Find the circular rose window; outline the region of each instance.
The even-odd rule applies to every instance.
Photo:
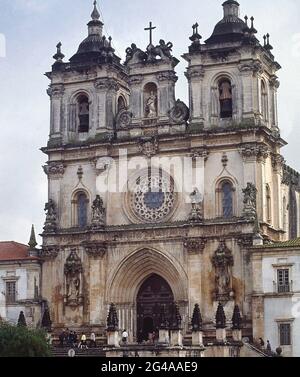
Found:
[[[174,209],[176,199],[176,195],[174,191],[174,183],[172,179],[161,171],[160,171],[139,176],[131,182],[129,195],[130,201],[130,206],[135,215],[140,221],[151,223],[162,222],[170,216]]]

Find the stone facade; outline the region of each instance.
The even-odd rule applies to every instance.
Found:
[[[299,304],[300,299],[299,295],[300,289],[300,239],[264,246],[259,246],[252,249],[252,255],[253,275],[256,277],[253,289],[253,331],[257,339],[261,337],[269,340],[273,349],[281,347],[285,356],[299,357],[300,353],[300,347],[297,335],[300,327]]]
[[[3,320],[13,324],[17,323],[21,310],[24,313],[27,325],[34,327],[41,324],[41,317],[43,305],[41,298],[41,262],[37,257],[32,255],[32,249],[25,245],[19,244],[15,242],[0,242],[0,317]]]
[[[146,52],[133,45],[126,50],[126,62],[122,64],[111,46],[111,39],[102,35],[102,23],[94,9],[88,35],[68,64],[64,62],[59,44],[52,71],[46,74],[51,82],[48,92],[51,102],[50,140],[43,150],[49,159],[45,168],[49,184],[49,194],[41,255],[43,259],[42,296],[48,303],[54,328],[87,328],[105,332],[108,308],[112,302],[116,305],[120,328],[128,329],[130,341],[136,340],[141,329],[138,321],[143,315],[137,301],[140,289],[150,276],[157,275],[167,283],[180,310],[184,336],[189,333],[194,306],[199,303],[203,319],[204,336],[209,336],[215,327],[215,314],[220,301],[224,306],[226,317],[230,319],[236,303],[240,307],[243,320],[243,335],[253,339],[253,316],[261,316],[261,301],[253,299],[254,279],[249,248],[256,242],[264,243],[287,240],[290,235],[299,235],[299,176],[284,165],[280,150],[286,144],[279,134],[276,97],[279,84],[276,73],[280,67],[271,53],[269,42],[261,45],[255,36],[256,29],[238,18],[239,7],[234,0],[223,3],[225,28],[221,35],[217,25],[211,38],[202,44],[197,25],[193,27],[192,43],[184,57],[188,64],[186,75],[190,94],[188,106],[175,98],[176,68],[178,60],[172,56],[172,43],[161,40],[158,45],[153,45],[152,34]],[[196,172],[199,178],[180,189],[182,182],[190,182],[185,162]],[[235,20],[239,25],[234,33],[230,31]],[[150,162],[154,167],[149,175]],[[149,187],[158,189],[155,194]],[[171,159],[171,167],[165,167]]]

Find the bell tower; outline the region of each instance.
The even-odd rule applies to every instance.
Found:
[[[100,19],[100,14],[97,8],[97,2],[94,0],[94,7],[88,27],[88,36],[81,43],[76,54],[71,57],[69,63],[63,63],[64,56],[61,50],[62,44],[57,44],[57,52],[54,56],[55,62],[52,67],[52,71],[46,74],[51,81],[48,91],[51,102],[51,121],[49,146],[56,146],[70,144],[79,144],[88,140],[109,140],[114,132],[114,119],[118,111],[118,104],[121,100],[125,103],[129,103],[129,91],[124,68],[112,45],[112,38],[103,35],[103,23]]]
[[[183,56],[188,63],[188,68],[186,74],[189,85],[190,104],[191,114],[190,120],[193,127],[200,129],[264,126],[270,129],[273,133],[278,133],[277,102],[277,91],[279,84],[276,74],[281,67],[275,60],[271,52],[272,48],[269,35],[264,36],[264,42],[262,46],[256,37],[257,31],[254,26],[254,18],[245,16],[243,21],[240,17],[240,6],[238,2],[233,0],[223,2],[223,18],[217,23],[211,36],[205,42],[201,43],[202,38],[198,30],[200,25],[194,24],[191,39],[192,43],[189,48],[189,52]]]

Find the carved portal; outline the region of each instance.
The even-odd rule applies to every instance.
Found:
[[[83,304],[82,286],[83,280],[82,278],[83,272],[82,262],[80,258],[74,249],[70,254],[66,261],[64,268],[65,280],[65,305],[72,307],[77,307]]]
[[[218,248],[215,253],[214,257],[212,259],[213,266],[215,267],[215,300],[221,302],[227,302],[234,298],[234,293],[232,287],[232,268],[234,264],[234,260],[231,251],[227,248],[225,240],[221,240]]]

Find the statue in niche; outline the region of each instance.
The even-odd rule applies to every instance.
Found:
[[[70,276],[69,282],[67,284],[67,292],[68,300],[70,301],[74,301],[76,302],[78,300],[80,291],[80,281],[79,277],[75,276]]]
[[[215,301],[226,302],[234,298],[234,293],[232,289],[232,267],[234,264],[234,260],[231,252],[226,245],[225,240],[222,240],[212,260],[213,264],[215,268]]]
[[[203,219],[203,197],[202,195],[197,188],[190,194],[190,196],[192,208],[189,218],[189,220],[194,221],[202,221]]]
[[[105,218],[106,210],[105,210],[103,201],[99,194],[98,196],[97,194],[96,198],[93,203],[92,208],[92,228],[96,228],[103,227],[105,224]]]
[[[157,116],[157,97],[154,91],[151,91],[150,94],[149,98],[147,99],[145,111],[147,119],[148,118],[153,118]]]
[[[81,276],[83,271],[82,264],[81,260],[77,254],[76,251],[72,251],[66,261],[65,265],[64,270],[66,281],[66,289],[65,302],[68,306],[72,306],[74,307],[78,306],[82,304],[81,285],[82,287],[81,280]]]

